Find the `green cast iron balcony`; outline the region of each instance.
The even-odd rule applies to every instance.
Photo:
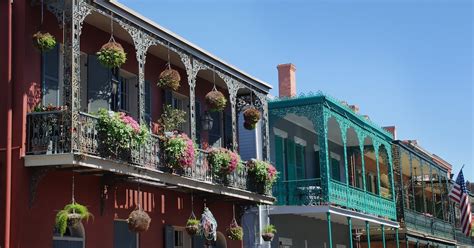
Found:
[[[391,199],[387,199],[382,197],[367,193],[360,189],[345,185],[345,184],[334,180],[330,180],[329,191],[321,187],[321,181],[318,177],[317,179],[310,179],[281,181],[277,182],[273,189],[273,194],[277,199],[277,205],[286,205],[307,206],[327,204],[328,203],[368,214],[390,219],[396,220],[396,210],[395,203]],[[329,202],[323,200],[328,198]],[[327,196],[325,192],[330,192]]]
[[[415,231],[427,234],[446,239],[453,240],[454,236],[453,226],[451,223],[438,219],[434,217],[425,215],[412,210],[406,209],[404,211],[404,219],[406,228]]]
[[[474,238],[472,237],[468,237],[463,234],[460,229],[456,229],[455,232],[455,238],[458,245],[458,246],[465,247],[474,247]]]

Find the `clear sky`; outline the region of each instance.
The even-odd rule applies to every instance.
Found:
[[[415,139],[425,148],[453,164],[455,174],[465,164],[464,174],[467,179],[474,181],[474,153],[473,140],[474,84],[473,67],[474,3],[470,0],[336,0],[328,1],[306,0],[203,0],[199,1],[169,0],[165,1],[147,0],[120,0],[125,4],[161,25],[252,75],[273,85],[272,94],[277,95],[277,64],[291,62],[297,66],[297,92],[322,91],[337,98],[360,106],[361,114],[368,114],[373,121],[382,126],[397,125],[398,139]]]

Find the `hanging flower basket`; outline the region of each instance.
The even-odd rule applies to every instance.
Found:
[[[267,241],[272,241],[276,232],[278,231],[276,229],[273,224],[272,226],[271,224],[266,226],[265,226],[263,230],[262,231],[262,235],[261,235],[263,240],[269,242]]]
[[[168,68],[161,72],[159,76],[159,80],[157,84],[159,87],[175,91],[180,87],[180,82],[181,78],[179,73],[178,71],[173,69],[168,65]]]
[[[220,112],[224,110],[226,106],[227,102],[227,100],[223,94],[223,93],[219,91],[214,88],[213,90],[206,94],[205,99],[205,101],[209,109],[209,111],[214,112]]]
[[[277,180],[278,173],[274,166],[267,162],[254,159],[250,159],[247,163],[248,170],[250,178],[251,183],[257,192],[262,194],[267,193],[271,189],[273,184]]]
[[[196,235],[199,231],[199,227],[200,221],[198,219],[194,218],[189,218],[187,221],[186,227],[185,228],[187,233],[192,236]]]
[[[128,226],[130,231],[137,232],[142,232],[147,231],[150,225],[151,219],[147,213],[141,209],[138,209],[131,212],[128,219],[127,220]]]
[[[212,148],[209,152],[208,157],[208,161],[211,166],[211,169],[214,175],[218,177],[222,180],[226,182],[227,180],[227,176],[233,172],[238,168],[240,161],[240,156],[236,153],[224,148]]]
[[[258,111],[254,106],[248,108],[243,112],[244,122],[244,127],[249,130],[251,130],[255,129],[256,125],[260,119],[261,115],[259,109]]]
[[[234,219],[233,219],[231,224],[227,230],[226,229],[226,233],[229,239],[239,241],[243,240],[243,228],[237,224],[236,220]]]
[[[117,68],[123,65],[126,61],[126,54],[121,44],[116,42],[115,41],[112,36],[109,42],[104,44],[101,48],[97,54],[99,62],[104,66],[108,68]]]
[[[57,213],[55,221],[55,225],[58,231],[61,236],[65,233],[68,226],[71,227],[77,226],[84,219],[88,220],[92,215],[85,206],[75,202],[67,205],[61,210]]]
[[[54,37],[49,33],[47,32],[43,33],[40,31],[39,31],[33,35],[33,44],[36,48],[42,52],[46,52],[53,49],[56,45],[56,41]]]
[[[165,158],[168,166],[172,169],[185,169],[193,167],[195,159],[196,149],[194,142],[184,133],[181,134],[174,132],[163,138],[163,145]]]

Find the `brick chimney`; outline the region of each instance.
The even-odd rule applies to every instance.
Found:
[[[382,127],[393,135],[394,140],[397,140],[397,137],[396,126],[385,126],[387,127]]]
[[[295,75],[296,68],[293,64],[289,63],[287,64],[279,64],[277,67],[278,71],[279,89],[279,97],[292,97],[296,95],[296,73]]]

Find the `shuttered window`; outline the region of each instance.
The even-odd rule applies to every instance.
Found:
[[[89,55],[88,58],[88,75],[87,73],[88,83],[87,94],[88,112],[93,113],[97,112],[99,108],[109,109],[110,104],[111,90],[111,71],[100,64],[95,55]]]
[[[62,60],[60,57],[60,46],[59,43],[56,47],[49,51],[42,53],[42,71],[41,75],[42,89],[42,104],[45,106],[49,105],[58,106],[62,104],[62,99],[61,93],[62,83],[60,79],[60,75],[62,64]]]
[[[129,230],[127,222],[123,220],[115,220],[114,223],[114,248],[137,248],[137,234],[132,232]]]
[[[305,164],[305,146],[304,146],[297,144],[295,146],[295,154],[296,178],[298,179],[302,179],[306,178],[306,176],[305,169],[306,171]]]
[[[286,172],[287,170],[287,180],[296,180],[297,173],[296,172],[296,156],[295,145],[294,141],[287,139],[287,165]]]

